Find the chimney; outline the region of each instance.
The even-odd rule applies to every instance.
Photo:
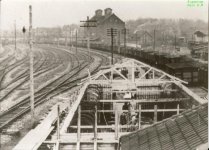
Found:
[[[102,16],[102,11],[103,10],[99,9],[95,11],[95,16]]]
[[[107,8],[103,11],[105,11],[105,16],[108,16],[112,14],[112,9],[111,8]]]

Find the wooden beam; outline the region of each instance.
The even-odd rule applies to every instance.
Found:
[[[60,113],[60,107],[61,106],[57,105],[57,140],[59,140],[60,136],[60,115],[59,117]]]
[[[154,123],[158,122],[157,121],[157,105],[154,105]]]
[[[157,112],[177,112],[177,109],[157,109]],[[113,113],[116,111],[114,110],[99,110],[96,112],[109,113]],[[141,109],[141,112],[155,112],[155,109]],[[95,112],[93,110],[82,110],[82,113],[86,113]],[[118,112],[128,112],[128,110],[118,110]],[[187,109],[179,109],[179,111],[183,111]],[[133,112],[139,112],[139,110],[133,110]]]
[[[136,89],[135,91],[128,90],[124,91],[125,90],[117,91],[119,90],[115,91],[113,89],[113,93],[128,93],[126,92],[133,93],[141,93],[146,92],[150,93],[151,92],[156,92],[154,93],[159,92],[176,92],[180,90],[175,89],[169,90],[171,89],[165,90],[160,90],[156,89],[155,91],[155,89],[147,90],[140,90]],[[103,93],[110,93],[110,91],[103,91]]]
[[[99,125],[98,124],[97,129],[113,129],[114,130],[115,129],[115,125]],[[84,125],[86,126],[82,126],[79,128],[84,129],[93,129],[93,127],[89,125]],[[118,125],[119,128],[125,129],[130,128],[130,126],[124,125]],[[78,127],[76,126],[70,126],[70,127],[75,129]]]
[[[97,104],[96,102],[95,108],[94,112],[95,110],[95,116],[94,129],[94,150],[97,150],[97,127],[98,129],[97,124]]]
[[[89,84],[87,82],[79,91],[79,95],[77,97],[76,101],[72,104],[73,106],[71,107],[67,116],[63,123],[61,130],[61,134],[66,133],[67,131],[68,126],[69,126],[74,115],[77,109],[77,108],[79,105],[82,99],[87,87],[88,87]]]
[[[177,115],[179,115],[179,102],[177,105]]]
[[[116,108],[115,113],[115,139],[118,140],[118,112]]]
[[[138,104],[138,129],[141,129],[141,104]]]
[[[208,102],[208,101],[201,98],[196,94],[192,92],[192,91],[182,84],[178,83],[176,85],[181,89],[186,92],[186,93],[200,104],[203,104]]]
[[[114,140],[110,139],[112,140],[98,140],[97,143],[106,144],[115,144],[116,143],[117,145],[118,141],[119,140]],[[64,140],[61,139],[59,143],[61,145],[63,144],[68,145],[66,144],[72,145],[70,144],[75,144],[78,142],[73,141],[69,141],[71,142]],[[91,140],[92,141],[87,141],[85,138],[83,141],[82,139],[80,143],[83,144],[92,144],[95,142]],[[56,144],[56,141],[47,141],[49,140],[45,141],[44,140],[43,144]]]
[[[140,77],[139,79],[141,79],[147,75],[152,69],[151,67],[150,69],[141,76]]]
[[[78,109],[78,116],[77,120],[78,118],[77,123],[77,128],[78,126],[77,131],[77,145],[76,149],[79,150],[80,150],[80,145],[81,131],[81,127],[80,129],[81,123],[81,107],[79,104]]]
[[[188,100],[191,98],[160,98],[158,99],[129,99],[113,100],[109,100],[111,99],[103,100],[105,99],[101,100],[98,100],[98,102],[102,102],[103,104],[103,102],[108,103],[120,103],[131,102],[133,101],[139,103],[152,103],[167,102],[176,102]]]

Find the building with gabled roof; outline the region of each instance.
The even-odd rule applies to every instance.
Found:
[[[91,18],[90,17],[90,21],[96,21],[95,23],[93,22],[89,23],[92,25],[96,25],[98,27],[93,27],[88,29],[86,28],[84,29],[84,33],[87,38],[88,33],[91,39],[91,40],[100,41],[105,43],[109,43],[110,42],[110,38],[111,37],[107,36],[107,29],[113,28],[117,30],[117,31],[121,33],[122,29],[126,28],[125,27],[125,22],[121,20],[118,16],[113,13],[111,8],[107,8],[104,10],[104,14],[103,16],[103,11],[100,9],[99,9],[95,11],[95,15]],[[123,39],[121,35],[120,38],[121,41]],[[119,36],[116,37],[117,41]],[[89,33],[87,32],[88,30],[89,32]]]
[[[194,38],[195,42],[204,42],[202,43],[207,42],[208,42],[208,35],[198,30],[194,32]]]

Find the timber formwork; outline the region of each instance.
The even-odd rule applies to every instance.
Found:
[[[52,147],[55,149],[69,149],[82,150],[86,149],[103,150],[116,150],[124,140],[119,139],[127,134],[139,132],[164,120],[175,115],[181,115],[184,111],[195,107],[199,105],[206,105],[207,101],[201,98],[188,89],[185,85],[187,82],[183,81],[160,70],[139,61],[132,59],[124,59],[121,63],[117,63],[111,66],[107,66],[96,73],[87,77],[81,81],[79,90],[70,98],[66,100],[68,106],[67,113],[59,125],[57,123],[56,131],[51,133],[42,143],[41,147]],[[147,142],[149,147],[151,147],[152,142],[150,137],[152,136],[151,131],[145,134],[150,142]],[[138,141],[134,136],[134,140],[129,140],[129,146],[134,145],[138,145]],[[153,131],[153,135],[159,131]]]

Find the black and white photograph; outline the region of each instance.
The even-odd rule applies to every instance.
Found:
[[[208,150],[208,31],[209,27],[208,20],[208,11],[209,4],[208,0],[0,0],[0,150]]]

